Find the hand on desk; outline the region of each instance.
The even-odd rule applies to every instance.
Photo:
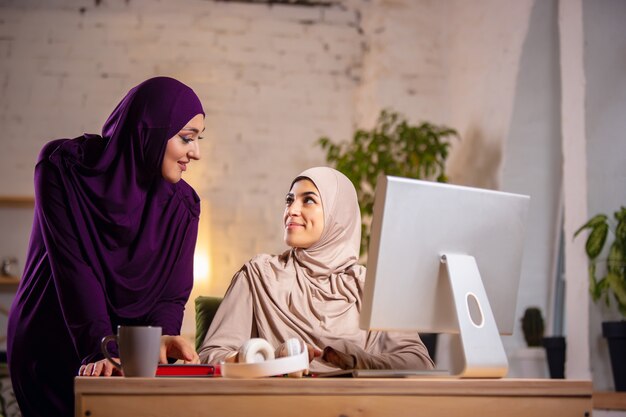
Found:
[[[345,370],[348,369],[354,369],[356,366],[356,357],[352,355],[339,351],[327,345],[324,349],[321,359],[333,365]]]
[[[321,357],[323,353],[322,351],[312,345],[311,345],[307,343],[306,345],[308,352],[309,358],[309,362],[313,361],[316,357]]]
[[[186,364],[194,364],[199,363],[199,358],[196,352],[189,342],[181,336],[167,336],[161,336],[161,342],[159,363],[168,364],[168,357],[181,360]],[[114,375],[118,376],[123,374],[107,359],[103,359],[94,363],[90,363],[80,366],[78,373],[79,376],[104,376],[106,377]],[[119,357],[113,359],[119,362]]]
[[[80,376],[110,376],[114,375],[118,376],[122,375],[120,371],[116,369],[112,363],[106,359],[102,359],[94,363],[90,363],[80,366],[78,374]],[[119,358],[112,358],[115,360],[119,362]]]
[[[200,363],[199,357],[195,350],[187,340],[181,336],[161,336],[160,363],[167,364],[168,362],[167,357],[181,360],[186,364],[195,364]]]

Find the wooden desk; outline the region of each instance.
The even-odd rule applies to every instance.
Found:
[[[622,410],[626,411],[626,392],[593,392],[593,405],[594,409],[613,410]]]
[[[589,417],[592,409],[592,385],[590,381],[550,380],[508,380],[372,379],[271,378],[250,380],[214,378],[91,378],[79,377],[75,379],[76,417],[125,416],[141,417],[146,416],[295,416],[299,417],[312,416],[439,416],[534,416],[566,416]]]

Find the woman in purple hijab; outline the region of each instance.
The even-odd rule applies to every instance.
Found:
[[[190,160],[199,159],[198,138],[204,127],[204,113],[198,97],[189,87],[171,78],[157,76],[133,88],[119,104],[103,126],[102,135],[86,134],[77,138],[55,140],[43,147],[35,168],[35,215],[24,274],[10,312],[7,349],[11,378],[23,416],[73,416],[73,378],[77,375],[111,375],[113,369],[100,353],[100,342],[103,336],[116,333],[118,325],[153,325],[162,327],[161,361],[169,358],[195,362],[199,359],[190,344],[179,335],[185,305],[193,285],[193,258],[200,208],[199,197],[181,176]]]

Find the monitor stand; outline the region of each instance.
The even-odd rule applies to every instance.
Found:
[[[459,337],[453,338],[451,372],[455,376],[463,378],[503,378],[508,372],[508,362],[497,327],[482,281],[474,256],[446,253],[440,257],[448,276],[459,327]]]

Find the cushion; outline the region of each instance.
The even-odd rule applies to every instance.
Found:
[[[196,333],[195,344],[196,350],[199,350],[203,342],[207,332],[220,304],[222,300],[222,297],[200,296],[195,299],[196,323]]]

